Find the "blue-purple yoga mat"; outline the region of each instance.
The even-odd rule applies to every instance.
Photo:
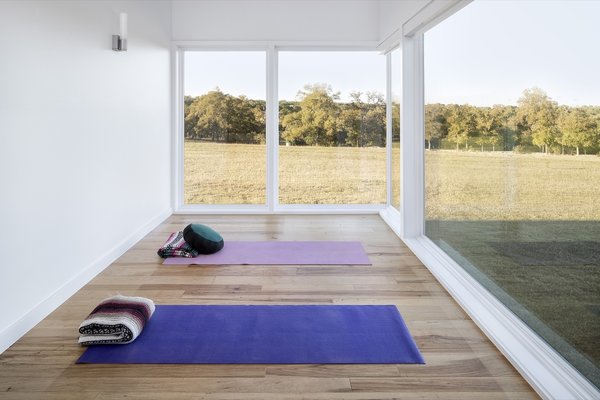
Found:
[[[301,265],[372,265],[360,242],[352,241],[226,241],[223,249],[216,253],[208,255],[200,255],[194,258],[176,257],[167,258],[162,264],[169,265],[188,265],[192,264],[211,265]]]
[[[277,306],[203,305],[156,305],[156,310],[141,334],[134,342],[124,345],[99,345],[88,347],[77,363],[126,364],[374,364],[425,363],[396,307],[391,305],[289,305]]]

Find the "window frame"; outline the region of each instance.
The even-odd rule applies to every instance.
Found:
[[[172,157],[172,206],[174,213],[183,214],[339,214],[347,213],[366,214],[376,214],[388,207],[390,198],[389,191],[390,159],[386,156],[386,200],[381,204],[279,204],[279,148],[278,81],[279,77],[278,62],[279,51],[340,51],[377,52],[377,42],[357,43],[306,43],[302,44],[282,42],[186,42],[173,42],[172,50],[173,92],[172,96],[173,112]],[[266,199],[264,204],[184,204],[184,155],[183,151],[184,125],[184,53],[192,51],[266,51],[266,145],[267,149],[266,184]],[[389,102],[389,69],[386,59],[386,116],[390,107]],[[388,130],[390,124],[386,122],[386,139],[390,134]],[[386,153],[390,147],[389,140],[386,140]]]
[[[265,94],[267,99],[266,120],[266,158],[267,164],[265,180],[266,188],[266,198],[264,204],[184,204],[184,180],[185,176],[184,165],[184,116],[185,78],[184,61],[186,52],[218,51],[227,52],[265,52],[266,72],[264,73],[268,75],[270,51],[268,46],[251,45],[243,46],[234,44],[229,46],[175,45],[173,48],[174,70],[173,117],[172,154],[173,162],[173,176],[172,199],[174,212],[179,213],[207,212],[214,213],[263,213],[268,211],[269,207],[268,201],[270,192],[269,169],[268,171],[270,161],[269,142],[271,138],[269,130],[270,126],[268,96],[269,98],[270,83],[267,75]]]

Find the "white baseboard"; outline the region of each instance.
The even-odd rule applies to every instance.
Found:
[[[158,214],[100,257],[86,267],[79,273],[35,306],[18,320],[0,332],[0,354],[3,352],[58,307],[134,245],[172,214],[172,210],[168,209]]]
[[[414,238],[405,238],[401,240],[406,244],[502,353],[542,398],[563,400],[578,399],[600,399],[600,391],[577,370],[521,320],[459,265],[452,258],[425,236]],[[385,210],[380,213],[383,220],[399,235],[400,222],[393,210]]]

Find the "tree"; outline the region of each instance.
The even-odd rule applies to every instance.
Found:
[[[184,98],[184,109],[186,109],[194,102],[195,98],[195,97],[187,95],[185,95]]]
[[[468,149],[468,138],[472,136],[476,131],[476,125],[474,107],[467,105],[456,105],[454,104],[449,107],[450,110],[447,118],[448,126],[448,138],[456,143],[456,149],[458,152],[460,144],[465,144],[465,149]]]
[[[362,133],[365,125],[366,110],[365,105],[361,99],[362,93],[360,92],[352,92],[350,96],[352,100],[349,104],[342,106],[339,116],[339,124],[340,128],[343,132],[344,142],[349,145],[358,147],[361,146]]]
[[[543,152],[548,153],[549,145],[555,142],[558,134],[557,126],[558,104],[549,97],[542,89],[534,88],[525,90],[518,102],[518,113],[524,125],[531,135],[533,144],[540,147]]]
[[[386,104],[385,97],[381,93],[374,91],[366,92],[367,102],[367,106],[364,136],[365,137],[363,145],[380,147],[385,146],[386,132]]]
[[[300,100],[300,110],[286,115],[283,119],[282,124],[283,129],[282,136],[285,140],[293,144],[321,145],[330,146],[337,142],[339,106],[336,102],[339,98],[339,93],[334,93],[330,86],[322,84],[305,85],[304,90],[297,93]]]
[[[499,105],[494,105],[491,110],[498,115],[499,124],[498,135],[496,144],[502,143],[503,150],[508,151],[513,150],[518,140],[522,139],[521,130],[520,131],[519,121],[517,117],[517,107],[513,106]]]
[[[193,138],[195,135],[195,127],[197,123],[198,117],[199,116],[191,111],[191,107],[194,102],[197,98],[190,96],[184,96],[184,138]]]
[[[400,142],[400,102],[393,98],[392,103],[392,142]]]
[[[561,134],[560,141],[561,145],[575,148],[578,156],[580,153],[580,148],[586,148],[594,146],[596,133],[597,128],[595,122],[587,112],[581,108],[562,108],[558,121]]]
[[[475,142],[481,146],[481,151],[483,151],[485,144],[492,144],[492,150],[495,151],[495,146],[500,142],[500,137],[499,137],[502,124],[502,111],[499,105],[492,108],[487,107],[477,108],[475,117],[476,125],[476,129],[478,132],[478,136]]]
[[[194,99],[190,98],[185,98],[185,137],[191,139],[201,139],[219,142],[234,143],[259,143],[264,142],[265,130],[265,102],[261,100],[250,100],[244,96],[236,97],[224,93],[217,89],[209,92]]]
[[[432,140],[440,139],[448,132],[447,123],[443,104],[429,104],[425,105],[424,121],[425,127],[425,139],[427,142],[428,149],[431,150],[431,144]]]
[[[254,133],[253,143],[264,144],[266,143],[266,100],[248,100],[249,106],[253,115],[254,125],[255,126]]]
[[[265,134],[265,125],[264,102],[256,100],[249,100],[244,96],[236,97],[230,96],[228,99],[228,109],[227,122],[228,129],[225,140],[228,143],[260,143]]]
[[[214,141],[223,141],[229,128],[228,116],[229,114],[229,95],[222,93],[218,87],[216,89],[196,98],[193,103],[190,104],[188,113],[185,117],[186,133],[186,138],[199,139],[208,139]]]

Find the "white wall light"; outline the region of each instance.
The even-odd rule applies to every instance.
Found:
[[[115,51],[127,51],[127,17],[128,17],[127,13],[120,13],[120,28],[119,35],[112,35],[112,49]]]

